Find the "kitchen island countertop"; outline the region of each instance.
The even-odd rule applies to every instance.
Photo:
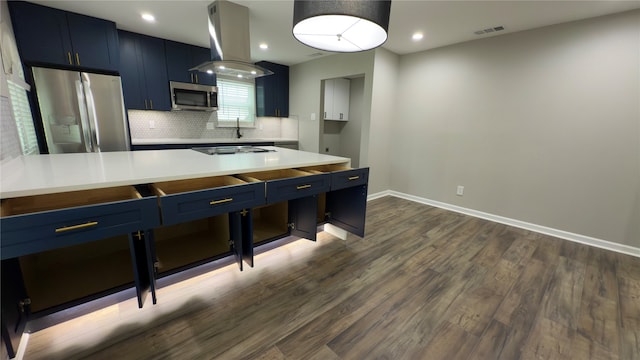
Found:
[[[221,144],[236,143],[240,144],[245,143],[258,143],[262,142],[269,143],[285,143],[298,142],[298,139],[290,138],[243,138],[238,139],[236,138],[201,138],[197,139],[181,138],[161,138],[151,139],[133,138],[131,141],[132,145],[154,145],[177,144]]]
[[[350,164],[350,159],[346,158],[262,145],[262,148],[274,150],[274,152],[254,153],[242,153],[223,155],[208,155],[188,149],[109,152],[19,156],[0,165],[0,199],[73,191],[93,189],[204,177],[240,174],[250,172],[282,169],[331,164]]]

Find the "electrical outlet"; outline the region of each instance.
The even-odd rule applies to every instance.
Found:
[[[464,192],[464,186],[458,185],[457,188],[456,195],[461,196],[463,196]]]
[[[316,115],[315,113],[311,113],[310,115],[310,119],[311,121],[315,121],[316,119]]]
[[[155,129],[155,120],[149,120],[149,128],[151,129]]]
[[[214,130],[214,123],[212,122],[207,122],[206,125],[206,129],[209,130]]]

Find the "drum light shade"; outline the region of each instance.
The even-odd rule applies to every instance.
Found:
[[[293,25],[293,35],[299,41],[311,47],[322,50],[336,52],[358,52],[373,49],[383,44],[387,39],[391,1],[373,0],[362,1],[356,0],[295,0],[294,4]]]

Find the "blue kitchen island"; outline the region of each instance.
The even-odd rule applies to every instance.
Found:
[[[158,278],[223,258],[234,258],[241,271],[244,265],[254,266],[253,252],[255,247],[290,235],[315,241],[318,226],[328,223],[363,237],[369,168],[350,169],[350,159],[276,147],[262,147],[262,152],[210,153],[188,149],[23,156],[2,164],[0,168],[2,287],[2,336],[10,354],[14,354],[27,321],[63,310],[75,305],[130,288],[135,289],[139,307],[143,306],[150,294],[152,304],[156,304],[156,282]]]

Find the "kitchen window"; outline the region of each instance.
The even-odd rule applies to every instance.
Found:
[[[27,96],[27,92],[24,88],[8,79],[9,96],[14,118],[16,125],[23,155],[39,154],[39,151],[36,134],[32,115]]]
[[[217,122],[219,127],[235,127],[239,124],[240,127],[254,127],[256,110],[255,101],[255,80],[238,79],[221,76],[217,76],[218,98]]]

